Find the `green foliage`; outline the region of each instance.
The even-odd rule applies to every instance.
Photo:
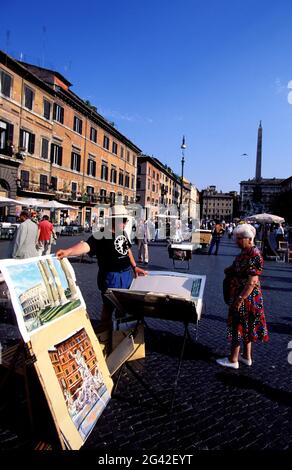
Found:
[[[292,224],[292,191],[287,191],[282,193],[281,193],[276,196],[275,197],[272,207],[272,212],[276,215],[278,215],[284,217],[286,222],[290,224]]]

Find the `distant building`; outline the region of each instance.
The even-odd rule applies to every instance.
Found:
[[[214,185],[202,190],[201,195],[201,218],[205,220],[216,220],[223,221],[221,220],[229,221],[233,220],[233,210],[234,192],[227,193],[223,193],[221,190],[219,193]]]
[[[240,182],[241,208],[241,215],[251,215],[256,213],[260,213],[271,212],[275,196],[281,192],[283,187],[284,179],[274,178],[261,178],[261,180],[257,181],[254,179],[249,180]]]
[[[261,167],[262,169],[262,126],[260,121],[258,131],[257,146],[256,167],[255,178],[240,182],[240,194],[241,204],[240,211],[242,216],[250,215],[258,213],[271,212],[272,210],[274,199],[277,194],[282,191],[284,180],[284,178],[262,178]]]
[[[137,157],[141,152],[139,148],[97,112],[96,108],[83,100],[72,91],[72,85],[60,72],[18,61],[0,50],[0,194],[19,200],[30,197],[45,201],[53,198],[77,208],[70,214],[71,220],[77,220],[80,224],[91,223],[93,216],[99,214],[95,206],[99,203],[108,204],[118,198],[125,204],[136,201],[136,175]],[[58,216],[66,216],[68,211],[58,212]],[[10,208],[11,214],[16,209]]]
[[[159,213],[161,205],[165,207],[172,205],[178,206],[180,202],[181,184],[181,180],[168,166],[164,165],[156,158],[145,155],[138,156],[137,171],[137,200],[140,205],[147,208],[148,212],[147,216],[152,218],[157,216]],[[190,199],[189,195],[191,191],[189,182],[183,185],[183,200],[186,199],[188,204]]]
[[[185,178],[184,177],[183,204],[188,207],[188,213],[189,217],[195,219],[199,219],[200,217],[200,194],[198,190],[195,185],[194,185],[189,181]]]

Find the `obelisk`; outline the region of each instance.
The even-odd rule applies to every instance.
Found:
[[[257,147],[256,166],[256,173],[255,178],[258,183],[261,179],[261,175],[262,157],[262,129],[261,120],[259,125],[258,132]]]

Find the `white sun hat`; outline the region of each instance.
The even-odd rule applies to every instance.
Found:
[[[129,214],[125,206],[116,204],[118,205],[111,206],[108,218],[129,218]]]

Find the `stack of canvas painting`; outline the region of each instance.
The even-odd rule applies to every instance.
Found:
[[[99,344],[87,315],[84,301],[76,282],[74,271],[67,259],[59,260],[51,255],[45,257],[20,260],[0,260],[0,268],[9,289],[20,332],[25,342],[30,344],[31,350],[36,358],[35,366],[49,404],[63,448],[78,449],[86,440],[110,398],[112,381]]]

